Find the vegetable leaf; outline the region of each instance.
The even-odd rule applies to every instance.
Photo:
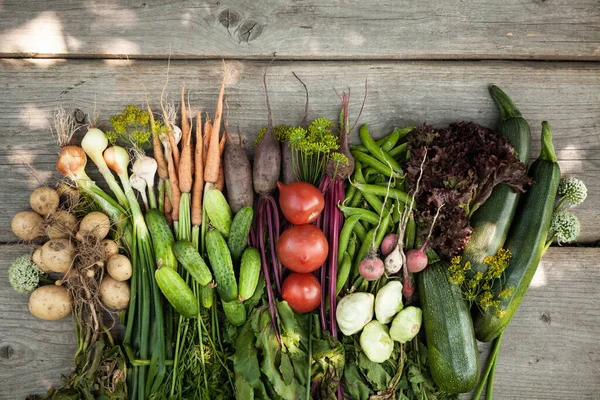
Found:
[[[486,127],[473,123],[459,122],[442,129],[435,129],[427,124],[411,132],[408,149],[412,155],[407,164],[406,169],[412,190],[415,190],[421,167],[425,154],[426,158],[416,200],[417,208],[416,218],[421,235],[427,235],[439,207],[442,207],[433,230],[430,245],[444,258],[449,259],[462,250],[469,241],[472,230],[468,219],[487,199],[496,185],[505,184],[522,193],[530,180],[526,174],[526,167],[518,158],[515,150],[506,137],[502,137]]]

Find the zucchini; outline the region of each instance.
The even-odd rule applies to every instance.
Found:
[[[207,189],[204,196],[204,206],[207,215],[212,225],[226,238],[229,236],[232,220],[232,211],[222,192],[211,185],[207,185]]]
[[[228,302],[237,300],[238,296],[238,288],[232,262],[231,256],[225,240],[218,230],[214,229],[206,234],[206,248],[208,256],[215,280],[217,284],[217,292],[222,300]]]
[[[504,272],[503,284],[494,285],[493,292],[496,297],[502,289],[512,289],[512,295],[502,298],[498,307],[489,307],[484,313],[474,310],[474,325],[477,339],[486,342],[493,340],[500,335],[509,323],[521,302],[529,286],[544,252],[560,177],[560,169],[556,159],[550,127],[547,122],[542,122],[542,149],[539,157],[531,166],[528,174],[535,182],[523,196],[519,204],[515,220],[511,228],[504,247],[512,252],[512,258],[509,265]],[[502,318],[498,317],[498,309],[506,312]]]
[[[226,317],[229,322],[234,326],[239,326],[243,325],[246,321],[246,310],[242,302],[236,300],[230,302],[222,301],[223,309]]]
[[[156,270],[155,273],[155,278],[159,288],[171,305],[178,313],[187,318],[192,318],[198,315],[199,310],[196,299],[192,291],[175,269],[163,267]]]
[[[174,243],[173,247],[173,251],[177,259],[192,277],[202,286],[207,285],[212,279],[212,275],[207,265],[195,247],[190,241],[185,240],[181,240]]]
[[[156,262],[158,268],[165,267],[176,269],[177,267],[177,260],[173,252],[172,247],[175,240],[172,232],[163,214],[159,210],[151,209],[146,212],[145,216],[145,220],[152,239]]]
[[[418,287],[423,315],[423,320],[427,342],[430,369],[434,382],[444,391],[450,393],[463,393],[471,391],[478,382],[479,374],[479,355],[470,314],[467,305],[463,299],[460,287],[449,282],[448,264],[443,261],[439,261],[425,268],[418,276]]]
[[[256,248],[249,247],[245,249],[241,258],[241,262],[239,280],[239,295],[238,297],[241,302],[252,297],[256,289],[260,274],[261,264],[261,260],[259,252]]]
[[[483,263],[484,258],[491,255],[495,255],[504,244],[516,211],[520,194],[507,185],[502,184],[495,187],[487,201],[473,213],[470,222],[473,229],[470,240],[463,252],[462,257],[463,261],[471,263],[471,274],[478,272],[486,273],[487,265]],[[500,135],[505,136],[514,147],[521,162],[527,164],[530,152],[531,134],[529,125],[511,99],[497,86],[490,86],[490,92],[494,100],[500,109],[501,119]]]
[[[247,246],[249,234],[251,228],[253,217],[253,208],[248,206],[241,208],[234,217],[232,222],[229,236],[227,239],[229,249],[231,253],[232,260],[236,264],[240,262],[242,254]]]

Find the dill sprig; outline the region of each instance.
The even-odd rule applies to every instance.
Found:
[[[509,250],[500,248],[495,255],[486,257],[483,262],[488,267],[485,273],[479,271],[470,275],[471,267],[471,263],[466,261],[463,265],[460,255],[452,258],[449,268],[450,275],[449,282],[460,286],[464,298],[470,307],[475,304],[484,312],[490,307],[497,307],[497,317],[502,318],[507,312],[500,307],[501,299],[510,297],[513,292],[513,288],[505,288],[496,295],[494,295],[494,285],[502,284],[502,280],[504,273],[510,262],[512,254]]]
[[[149,148],[151,144],[150,140],[152,133],[150,122],[150,117],[148,112],[133,105],[128,105],[121,114],[113,115],[110,119],[113,130],[106,132],[106,136],[111,144],[115,145],[118,141],[122,141],[127,144],[143,150]],[[164,129],[159,122],[156,129],[160,130]]]

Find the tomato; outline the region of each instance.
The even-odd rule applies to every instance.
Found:
[[[314,221],[322,211],[325,203],[323,194],[318,188],[311,184],[306,182],[294,182],[286,185],[278,181],[277,185],[279,190],[279,202],[280,208],[283,214],[288,221],[295,225],[300,225],[310,223]]]
[[[282,288],[282,298],[289,303],[290,307],[296,312],[301,313],[306,313],[315,310],[319,305],[321,301],[321,285],[315,276],[310,273],[292,273],[284,280]]]
[[[329,251],[327,239],[321,230],[315,226],[310,224],[294,226],[284,231],[277,242],[277,255],[281,263],[286,267],[294,272],[305,273],[312,272],[321,266],[325,261]]]

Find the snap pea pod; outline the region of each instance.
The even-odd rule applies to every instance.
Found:
[[[390,214],[387,214],[381,221],[377,230],[375,238],[375,247],[378,249],[380,246],[389,226],[390,222],[391,219]]]
[[[411,216],[408,220],[405,232],[404,244],[407,249],[413,249],[415,244],[416,230],[416,224],[413,216]]]
[[[371,137],[369,133],[367,124],[364,124],[359,131],[359,135],[361,140],[363,144],[369,151],[372,155],[385,165],[388,166],[388,165],[397,173],[402,174],[402,170],[400,166],[396,160],[381,149],[375,142]]]
[[[382,138],[375,141],[376,144],[382,148],[386,152],[391,150],[397,143],[397,142],[403,138],[415,128],[414,126],[409,126],[402,128],[395,128],[393,132]],[[350,147],[353,150],[357,150],[363,152],[369,152],[367,148],[363,145],[354,145]]]
[[[338,261],[342,262],[341,261],[344,253],[347,249],[351,234],[354,227],[359,220],[361,215],[353,215],[348,218],[345,222],[340,232],[338,243]]]
[[[405,203],[410,202],[411,198],[408,194],[398,189],[392,187],[388,188],[383,186],[377,185],[368,184],[355,181],[351,184],[356,186],[358,190],[362,192],[363,196],[367,199],[367,195],[384,196],[387,194],[388,198],[396,199]]]
[[[404,143],[397,146],[390,150],[389,150],[388,154],[394,158],[398,157],[400,155],[406,151],[408,143]]]
[[[356,235],[355,235],[353,236],[352,236],[348,244],[348,247],[347,252],[350,256],[351,260],[354,256],[356,251],[357,239]]]
[[[345,201],[351,201],[357,191],[356,187],[352,185],[348,185],[348,186],[345,192],[345,196],[344,197]]]
[[[392,169],[387,165],[381,162],[377,159],[367,154],[357,151],[351,151],[352,156],[357,160],[364,164],[368,165],[378,170],[378,171],[386,176],[391,177],[399,178],[403,176],[402,170],[399,172]]]
[[[361,222],[360,221],[356,223],[353,228],[353,232],[357,237],[358,239],[362,241],[365,239],[367,232],[365,228]]]
[[[348,206],[354,208],[359,207],[360,204],[363,199],[362,192],[361,192],[358,190],[357,189],[350,201],[349,200]],[[351,186],[353,185],[348,185]]]
[[[372,224],[377,224],[379,220],[379,216],[375,212],[368,210],[360,208],[349,207],[342,205],[338,205],[338,207],[344,214],[348,218],[353,215],[360,215],[361,221],[365,221]]]
[[[346,283],[349,277],[352,265],[351,258],[348,252],[344,251],[341,260],[338,270],[336,285],[336,295],[340,295],[339,294]]]

